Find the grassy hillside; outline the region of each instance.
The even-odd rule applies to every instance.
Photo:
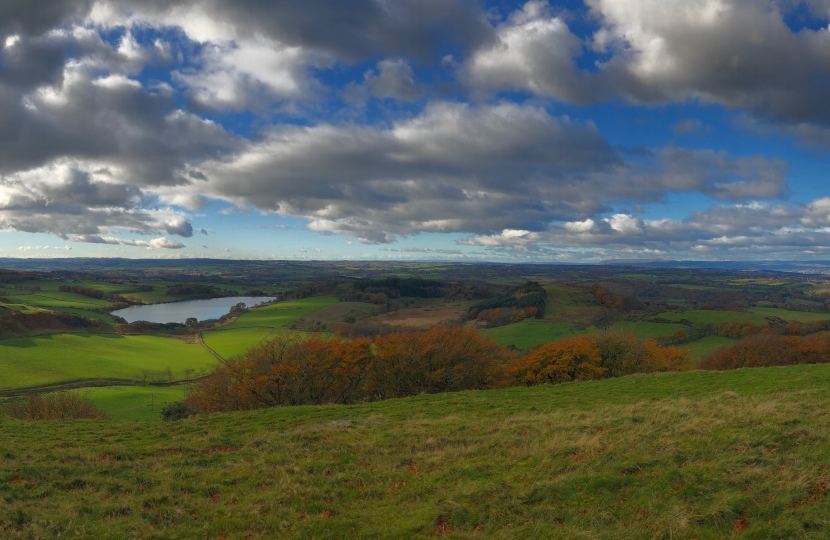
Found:
[[[223,358],[228,359],[244,353],[268,336],[284,329],[285,325],[338,304],[337,298],[329,297],[315,297],[278,303],[253,309],[241,316],[235,321],[218,329],[203,333],[203,339],[206,345],[212,349]]]
[[[55,334],[45,336],[0,340],[0,390],[42,385],[83,378],[119,378],[132,379],[145,370],[161,371],[170,366],[176,379],[185,379],[184,369],[211,369],[217,361],[202,345],[188,344],[174,338],[150,336],[126,336],[114,334],[97,335],[89,334]]]
[[[93,422],[35,423],[2,420],[0,448],[0,535],[4,538],[56,537],[69,538],[343,538],[425,538],[444,535],[457,538],[826,538],[830,527],[826,496],[830,455],[830,365],[665,374],[554,386],[425,396],[349,407],[301,407],[200,417],[176,423]]]
[[[256,345],[275,331],[272,327],[251,327],[249,328],[240,328],[220,329],[213,331],[204,333],[203,337],[204,343],[223,358],[228,359],[243,354]]]
[[[231,324],[223,328],[269,327],[274,328],[282,326],[318,310],[338,303],[337,298],[329,297],[314,297],[298,300],[275,303],[262,308],[254,309],[244,314]]]

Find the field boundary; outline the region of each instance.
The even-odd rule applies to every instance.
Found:
[[[206,375],[201,377],[194,377],[190,379],[180,380],[169,382],[138,382],[133,379],[105,378],[83,379],[79,379],[57,383],[0,391],[0,398],[17,397],[84,388],[121,386],[140,386],[171,387],[198,381],[210,376]]]

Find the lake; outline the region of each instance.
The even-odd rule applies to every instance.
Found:
[[[227,297],[201,300],[195,300],[158,304],[132,306],[111,312],[112,314],[123,318],[130,323],[137,321],[145,321],[157,323],[185,323],[186,319],[194,317],[200,320],[216,319],[228,313],[230,308],[241,302],[249,308],[257,304],[272,301],[273,297]]]

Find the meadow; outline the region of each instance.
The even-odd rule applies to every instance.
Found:
[[[312,297],[303,299],[276,303],[247,312],[231,323],[222,328],[229,329],[257,327],[274,328],[280,327],[323,308],[338,304],[337,298],[329,297]]]
[[[0,372],[4,373],[0,381],[0,390],[28,387],[81,379],[112,378],[133,380],[140,377],[143,370],[160,372],[169,367],[175,380],[186,379],[185,370],[211,370],[217,360],[201,345],[189,344],[175,338],[140,335],[97,334],[54,334],[44,336],[0,340]]]
[[[491,337],[502,346],[514,346],[523,350],[528,350],[542,344],[590,332],[574,324],[531,320],[526,320],[516,323],[490,329],[480,330],[483,335]]]
[[[171,386],[119,386],[88,388],[77,391],[80,395],[89,399],[101,410],[105,412],[112,420],[121,421],[161,421],[160,412],[164,406],[173,402],[182,400],[190,386],[186,383],[177,385]]]
[[[314,297],[304,299],[281,302],[254,309],[244,314],[232,323],[211,331],[204,332],[202,336],[205,344],[213,350],[223,358],[228,359],[246,352],[267,337],[282,331],[288,331],[285,326],[302,318],[338,305],[337,299],[329,297]]]
[[[826,538],[830,521],[825,497],[830,481],[826,468],[830,457],[830,365],[808,365],[785,368],[660,374],[551,386],[431,395],[352,406],[302,407],[203,416],[172,423],[84,421],[27,423],[2,419],[0,450],[0,534],[5,538],[329,538],[353,536],[365,538],[611,538]]]
[[[252,327],[246,328],[219,329],[204,333],[203,336],[204,343],[223,358],[228,359],[243,354],[266,338],[274,333],[276,329],[265,327]]]

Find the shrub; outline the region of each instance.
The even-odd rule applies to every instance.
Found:
[[[74,419],[107,419],[106,415],[101,411],[88,399],[74,392],[64,392],[33,396],[21,401],[15,401],[6,406],[5,412],[9,417],[20,420],[51,420]]]
[[[181,420],[194,415],[198,413],[198,410],[190,406],[185,402],[181,401],[177,401],[167,405],[162,408],[161,412],[162,420],[169,421]]]

